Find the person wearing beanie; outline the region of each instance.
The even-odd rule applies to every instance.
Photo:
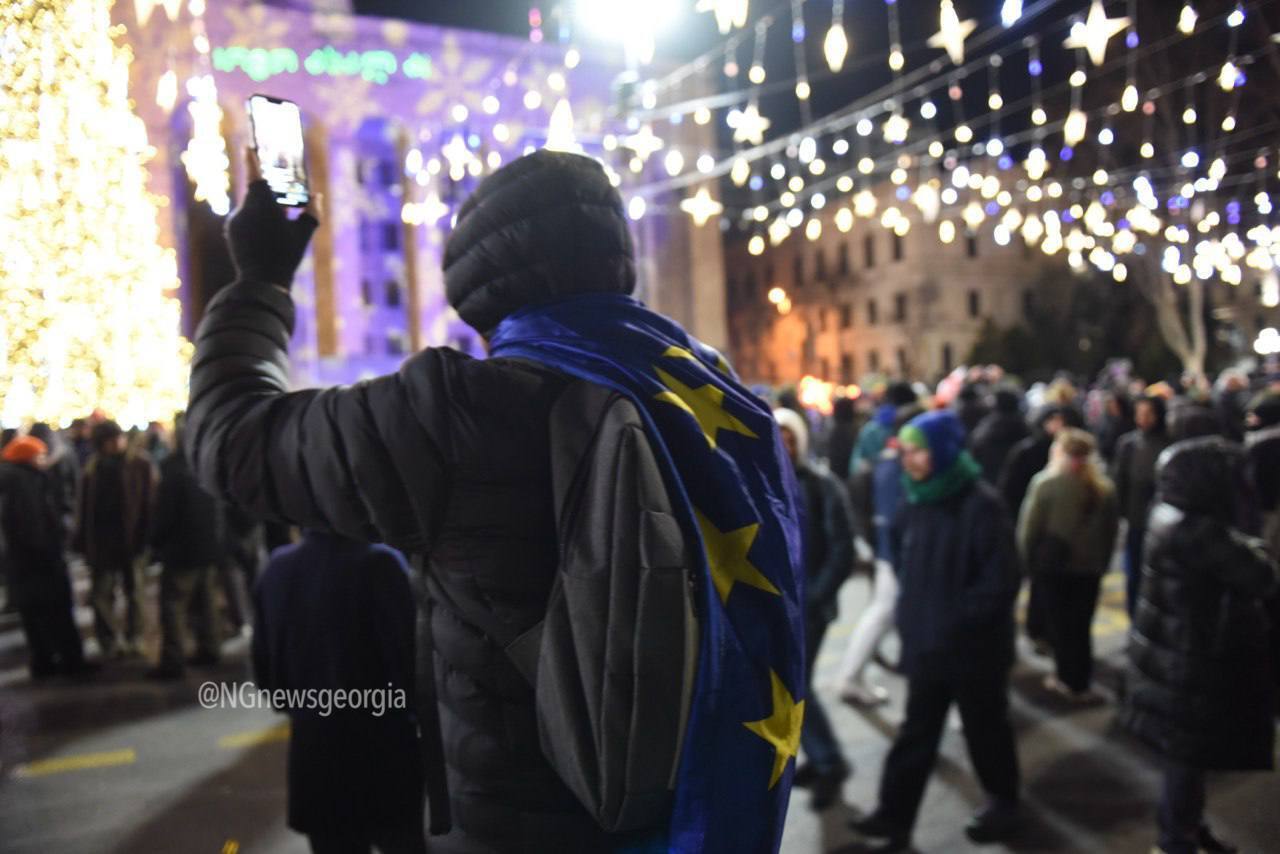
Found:
[[[851,571],[854,562],[852,512],[842,484],[826,469],[810,461],[807,455],[809,435],[804,418],[791,409],[779,408],[773,412],[800,488],[802,550],[805,566],[806,679],[809,689],[800,743],[808,760],[797,768],[794,785],[812,790],[811,807],[816,811],[825,810],[836,803],[852,767],[845,758],[826,712],[813,688],[814,665],[828,628],[838,615],[838,592]]]
[[[802,564],[796,488],[771,410],[745,387],[722,356],[634,298],[637,264],[624,203],[601,164],[588,156],[539,149],[486,176],[458,210],[442,256],[446,298],[461,320],[484,338],[489,358],[477,359],[447,347],[429,347],[410,356],[396,373],[347,386],[290,391],[288,350],[296,311],[289,287],[318,222],[309,210],[294,218],[275,203],[250,151],[247,194],[225,227],[238,279],[214,295],[195,334],[185,452],[204,489],[253,516],[393,547],[408,556],[424,581],[417,630],[418,692],[431,832],[447,851],[611,851],[648,844],[653,850],[776,851],[781,843],[805,696]],[[583,779],[557,773],[559,754],[543,747],[548,726],[572,729],[599,710],[549,686],[581,684],[543,679],[547,655],[517,659],[513,638],[541,640],[533,650],[548,654],[551,591],[563,576],[553,475],[564,441],[562,400],[603,401],[604,441],[630,443],[672,511],[625,518],[654,520],[656,537],[689,557],[689,591],[697,624],[697,673],[687,698],[682,737],[650,756],[645,781],[659,780],[637,818],[602,819]],[[600,733],[583,733],[582,743],[594,750]],[[684,654],[669,670],[687,673]]]
[[[141,654],[143,607],[142,561],[146,549],[158,477],[155,467],[144,453],[128,451],[126,436],[118,424],[111,420],[104,420],[92,427],[94,453],[86,464],[81,478],[73,548],[84,556],[90,568],[95,630],[103,656],[127,657]],[[116,615],[115,601],[117,588],[121,589],[126,601],[126,613],[123,623]]]
[[[909,684],[905,718],[883,767],[877,807],[864,818],[851,823],[873,852],[906,852],[951,705],[958,706],[971,762],[989,801],[964,828],[971,841],[983,843],[1006,838],[1016,826],[1020,774],[1008,707],[1009,674],[1014,660],[1014,605],[1020,575],[1012,525],[996,491],[980,479],[979,467],[966,450],[963,425],[952,411],[940,410],[917,416],[899,431],[906,501],[893,526],[899,585],[897,625],[901,641],[901,669]]]
[[[0,536],[5,546],[0,556],[3,562],[9,596],[20,616],[29,656],[29,669],[32,679],[42,679],[59,673],[74,674],[86,671],[81,638],[74,622],[72,593],[65,553],[65,529],[60,518],[56,482],[48,476],[47,445],[37,438],[29,435],[15,437],[4,447],[0,467]]]

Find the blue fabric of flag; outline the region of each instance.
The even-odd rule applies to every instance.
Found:
[[[678,771],[670,826],[655,850],[736,854],[777,851],[781,842],[804,707],[803,576],[795,478],[769,407],[741,385],[722,355],[629,296],[590,294],[521,310],[503,319],[490,338],[490,358],[522,358],[616,390],[634,401],[644,420],[675,507],[690,542],[702,542],[700,576],[696,598],[700,627],[699,664],[691,712]]]

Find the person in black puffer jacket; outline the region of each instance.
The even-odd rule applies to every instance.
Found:
[[[1242,493],[1243,449],[1217,436],[1179,442],[1163,453],[1158,461],[1156,502],[1149,516],[1143,570],[1129,647],[1130,665],[1126,698],[1120,717],[1122,724],[1167,761],[1158,818],[1160,850],[1172,854],[1222,849],[1203,822],[1206,770],[1269,770],[1273,763],[1273,687],[1269,672],[1268,619],[1263,600],[1277,589],[1277,568],[1259,540],[1247,537],[1234,528]]]
[[[1022,410],[1022,397],[1016,389],[1003,386],[993,394],[993,410],[981,420],[969,437],[969,447],[973,456],[982,468],[984,480],[994,485],[997,481],[1005,461],[1014,447],[1031,434]]]
[[[187,424],[188,456],[205,487],[259,517],[387,544],[405,553],[421,569],[426,588],[417,632],[420,674],[417,688],[437,691],[420,706],[429,757],[437,709],[450,797],[444,802],[429,759],[427,769],[433,831],[455,830],[436,850],[479,852],[611,851],[628,841],[604,834],[542,755],[532,689],[499,645],[479,627],[497,620],[523,633],[543,618],[558,564],[548,430],[549,411],[571,378],[536,364],[510,359],[476,360],[449,348],[428,348],[409,358],[397,373],[345,387],[288,392],[288,345],[294,322],[294,305],[288,289],[316,221],[308,216],[288,221],[261,180],[252,182],[243,206],[228,222],[228,240],[240,279],[213,297],[196,336]],[[584,293],[630,294],[636,281],[633,247],[621,199],[598,164],[590,158],[542,150],[515,161],[487,178],[460,209],[444,255],[446,297],[464,321],[485,335],[516,309]]]

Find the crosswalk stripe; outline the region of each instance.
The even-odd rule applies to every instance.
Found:
[[[45,759],[17,766],[12,774],[16,778],[30,778],[71,771],[133,764],[137,760],[136,752],[132,747],[120,750],[90,753]]]

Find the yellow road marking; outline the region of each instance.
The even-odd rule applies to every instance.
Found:
[[[17,766],[12,774],[16,778],[25,778],[42,776],[70,771],[133,764],[136,760],[136,751],[131,748],[119,750],[75,755],[41,760]]]
[[[218,747],[225,749],[235,749],[288,740],[290,733],[289,722],[285,722],[268,728],[234,734],[223,737],[218,741]]]

